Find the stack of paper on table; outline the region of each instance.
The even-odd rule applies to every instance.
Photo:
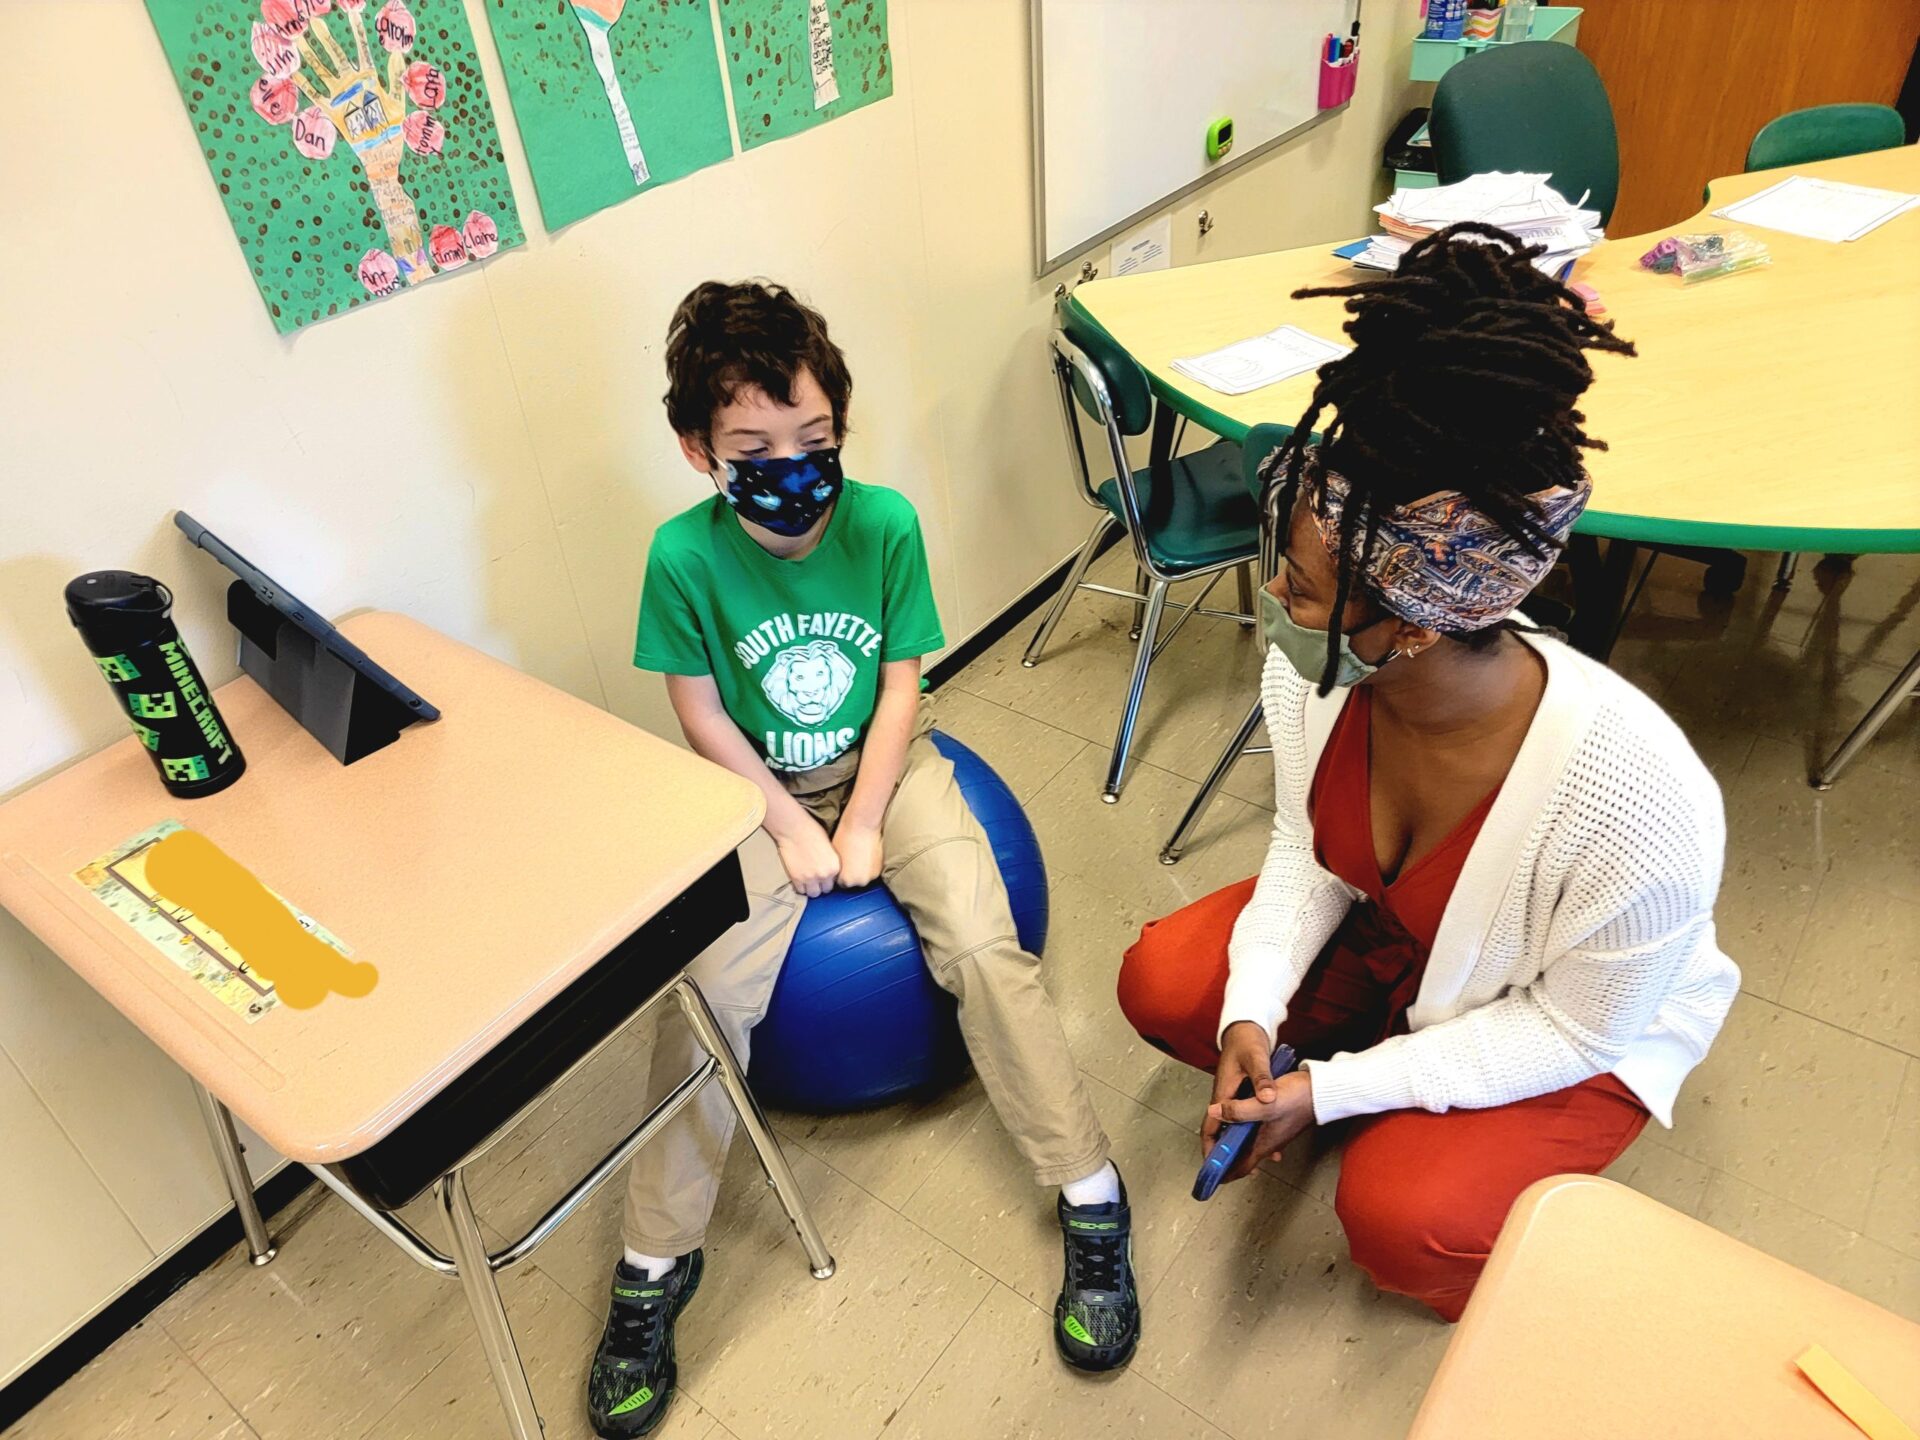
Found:
[[[1603,238],[1599,212],[1580,208],[1549,186],[1547,175],[1488,172],[1451,185],[1398,192],[1376,208],[1386,233],[1372,237],[1367,248],[1352,260],[1357,267],[1391,271],[1414,242],[1460,221],[1476,221],[1503,229],[1527,245],[1544,245],[1547,251],[1534,262],[1539,270],[1556,275]]]
[[[1902,213],[1920,205],[1920,196],[1796,175],[1715,211],[1715,215],[1760,227],[1833,242],[1854,241]]]
[[[1172,360],[1171,369],[1224,394],[1238,396],[1302,373],[1349,353],[1350,347],[1316,337],[1291,325],[1194,357]]]

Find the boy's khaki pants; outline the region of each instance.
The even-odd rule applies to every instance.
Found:
[[[959,1024],[976,1070],[1001,1119],[1043,1187],[1089,1175],[1105,1161],[1108,1147],[1040,974],[1038,958],[1019,947],[1007,894],[986,836],[960,793],[951,765],[931,743],[932,711],[924,701],[902,775],[882,822],[883,881],[914,924],[936,983],[957,997]],[[645,1255],[676,1257],[701,1246],[737,1118],[721,1087],[711,1083],[633,1160],[622,1231],[626,1246]],[[688,966],[743,1066],[749,1061],[751,1029],[762,1019],[806,900],[789,885],[772,838],[761,829],[740,850],[752,913]],[[703,1057],[677,1008],[659,1017],[649,1077],[648,1105],[657,1104]],[[831,833],[850,794],[859,759],[857,750],[820,769],[784,777],[797,798]]]

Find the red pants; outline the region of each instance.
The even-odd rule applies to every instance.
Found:
[[[1562,1090],[1486,1110],[1397,1111],[1354,1120],[1345,1147],[1335,1207],[1355,1261],[1381,1288],[1418,1298],[1450,1322],[1459,1318],[1512,1202],[1529,1184],[1553,1174],[1601,1172],[1637,1137],[1649,1115],[1636,1096],[1610,1074]],[[1125,959],[1117,982],[1120,1006],[1142,1038],[1191,1065],[1212,1072],[1219,1062],[1216,1034],[1227,975],[1227,946],[1233,924],[1254,891],[1251,878],[1148,925]],[[1278,1035],[1306,1059],[1369,1047],[1388,1031],[1390,982],[1345,944],[1345,926],[1306,975]]]

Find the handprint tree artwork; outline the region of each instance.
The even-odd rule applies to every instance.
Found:
[[[202,149],[274,322],[282,333],[414,285],[523,240],[462,0],[150,0],[148,6],[201,139]]]

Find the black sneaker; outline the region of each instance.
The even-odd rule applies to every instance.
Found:
[[[587,1395],[590,1420],[596,1435],[610,1440],[648,1435],[666,1415],[677,1382],[673,1325],[698,1288],[703,1268],[703,1252],[697,1249],[680,1259],[668,1274],[654,1281],[622,1261],[616,1265],[609,1318],[588,1378]]]
[[[1065,1275],[1062,1291],[1056,1303],[1054,1339],[1065,1361],[1076,1369],[1092,1372],[1110,1371],[1126,1365],[1132,1357],[1140,1335],[1141,1315],[1132,1266],[1130,1213],[1123,1181],[1118,1202],[1088,1206],[1070,1206],[1062,1193],[1057,1206],[1065,1244]]]

